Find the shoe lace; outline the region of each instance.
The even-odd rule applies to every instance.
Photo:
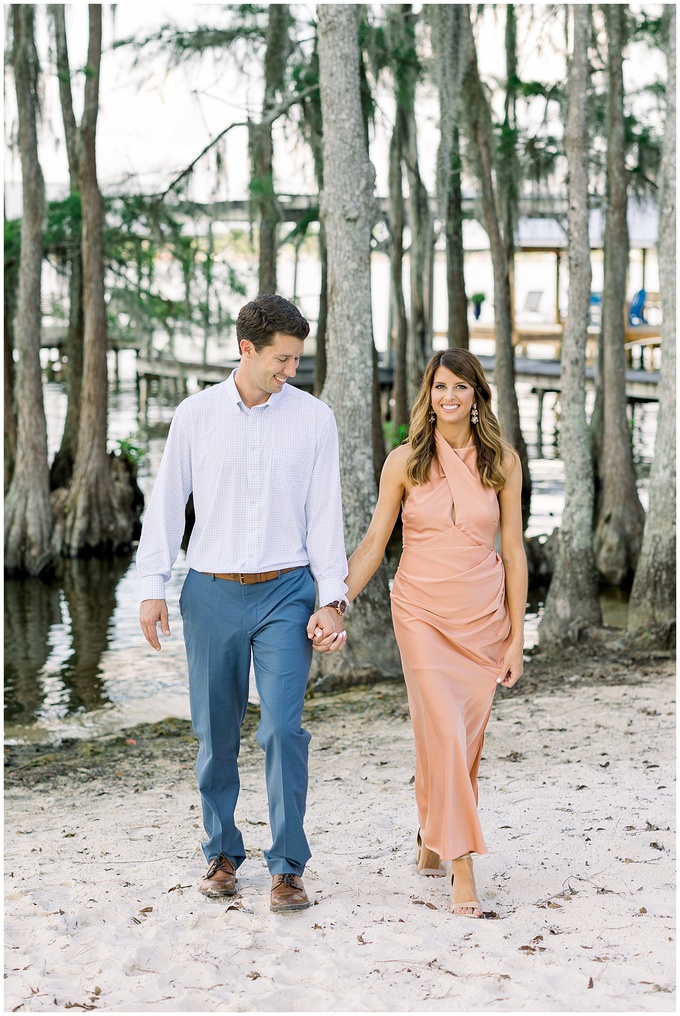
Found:
[[[283,884],[285,884],[290,887],[295,888],[299,888],[295,881],[298,876],[293,873],[283,873],[279,876],[281,880],[277,883],[277,887]]]
[[[212,859],[210,862],[206,878],[210,878],[219,870],[225,871],[226,873],[231,874],[232,872],[232,867],[226,855],[220,854]]]

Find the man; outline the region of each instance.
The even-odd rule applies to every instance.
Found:
[[[310,735],[300,725],[313,648],[330,653],[343,647],[347,564],[344,547],[336,424],[329,406],[286,383],[295,376],[310,325],[295,307],[280,296],[263,295],[241,308],[236,326],[241,358],[238,369],[223,383],[190,396],[177,407],[143,527],[137,558],[142,588],[140,624],[149,644],[159,651],[157,624],[165,636],[170,635],[165,590],[183,536],[186,500],[193,491],[195,522],[186,556],[189,568],[180,599],[188,663],[191,717],[199,745],[196,767],[207,840],[202,847],[209,866],[199,890],[212,899],[236,893],[236,871],[245,858],[243,839],[233,820],[240,785],[237,764],[241,726],[247,708],[251,654],[262,711],[256,740],[264,751],[272,846],[264,854],[272,877],[271,908],[275,913],[303,909],[310,905],[301,877],[311,855],[303,828],[308,778],[307,758]],[[314,576],[321,608],[315,612]]]

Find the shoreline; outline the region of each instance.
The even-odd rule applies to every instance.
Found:
[[[490,852],[474,862],[487,921],[472,921],[450,914],[448,879],[419,878],[414,861],[413,743],[402,681],[308,698],[303,722],[312,734],[307,825],[313,855],[304,877],[314,907],[295,915],[272,915],[268,908],[269,880],[262,853],[269,843],[262,753],[253,739],[259,711],[250,708],[244,726],[240,763],[242,782],[237,818],[246,840],[247,860],[239,871],[239,895],[226,903],[206,902],[195,889],[204,872],[199,797],[194,778],[195,741],[186,720],[144,725],[88,741],[11,747],[6,772],[6,1010],[53,1011],[69,1007],[115,1011],[343,1011],[545,1011],[662,1012],[674,1010],[674,667],[669,652],[648,659],[609,633],[555,656],[536,654],[515,692],[499,692],[489,724],[480,773],[480,812]]]

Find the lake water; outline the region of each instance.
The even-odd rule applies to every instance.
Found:
[[[5,581],[5,711],[7,740],[39,740],[89,736],[171,716],[188,718],[189,709],[182,627],[177,604],[186,569],[182,552],[167,588],[172,634],[158,654],[145,643],[138,624],[139,595],[133,555],[113,561],[68,561],[62,584],[48,584],[35,580]],[[164,398],[150,398],[145,419],[140,417],[134,370],[134,352],[120,354],[120,386],[110,394],[109,427],[111,449],[116,449],[118,440],[129,439],[143,451],[138,481],[145,495],[150,494],[175,404]],[[528,384],[517,384],[523,430],[529,448],[533,485],[532,512],[527,535],[549,533],[562,519],[563,467],[555,452],[555,395],[545,396],[541,447],[537,443],[537,401]],[[634,448],[638,464],[641,498],[646,508],[648,478],[656,426],[656,404],[635,407]],[[66,405],[64,386],[54,381],[44,386],[50,456],[59,445]],[[615,589],[602,596],[605,618],[609,624],[625,625],[626,597]],[[532,591],[526,615],[526,646],[536,644],[543,592]],[[473,350],[481,354],[493,351],[481,346]]]

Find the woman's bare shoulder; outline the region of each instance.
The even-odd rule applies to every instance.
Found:
[[[519,456],[515,449],[508,446],[504,449],[502,457],[502,466],[508,475],[513,472],[516,467],[521,465]]]
[[[407,465],[411,450],[410,445],[406,444],[402,444],[390,452],[385,461],[382,474],[382,478],[383,482],[399,484],[405,488],[407,485]]]

